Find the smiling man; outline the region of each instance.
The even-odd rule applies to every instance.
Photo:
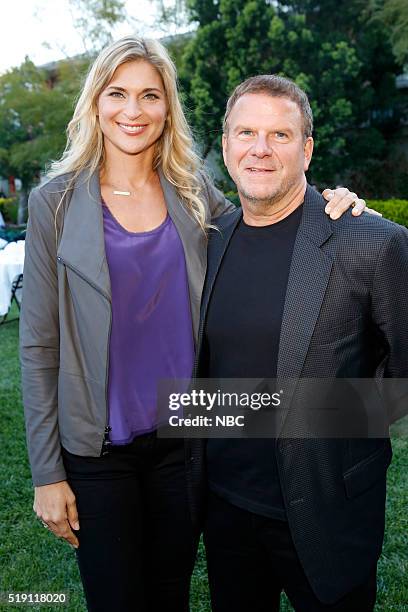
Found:
[[[265,225],[272,221],[276,222],[290,215],[303,201],[306,181],[304,173],[308,168],[313,153],[312,118],[310,107],[303,101],[304,116],[300,115],[299,106],[294,100],[282,97],[272,97],[267,93],[254,93],[249,92],[239,97],[234,104],[233,98],[230,99],[224,122],[223,151],[225,163],[232,178],[237,186],[241,201],[245,200],[244,216],[250,225]]]
[[[238,189],[242,208],[220,220],[210,240],[207,279],[202,302],[202,329],[199,350],[198,378],[367,379],[408,376],[408,317],[407,313],[408,261],[408,233],[405,228],[370,214],[354,220],[350,212],[334,223],[325,215],[322,197],[307,184],[305,174],[313,156],[312,113],[306,94],[292,82],[274,75],[252,77],[237,87],[228,102],[224,122],[223,149],[225,164]],[[376,568],[383,541],[386,473],[392,455],[389,437],[302,437],[293,433],[304,431],[307,408],[296,390],[278,436],[261,439],[208,439],[206,451],[209,497],[205,536],[213,612],[270,612],[278,610],[281,591],[285,591],[296,611],[372,612],[376,597]],[[387,423],[398,417],[398,409],[377,399],[379,412],[384,411]],[[194,465],[201,464],[199,450]]]

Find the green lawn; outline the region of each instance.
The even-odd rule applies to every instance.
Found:
[[[25,445],[25,437],[19,383],[19,369],[17,352],[18,326],[15,321],[0,327],[0,347],[1,351],[0,374],[0,452],[1,470],[0,493],[0,592],[69,592],[69,604],[65,609],[82,612],[86,610],[74,553],[68,546],[48,533],[34,517],[32,509],[32,489]],[[408,452],[407,436],[399,435],[393,439],[394,461],[389,471],[387,513],[387,527],[384,550],[379,567],[379,587],[377,612],[402,612],[408,610]],[[205,612],[210,610],[208,595],[204,553],[201,546],[192,586],[192,612]],[[50,607],[31,606],[31,610],[50,610]],[[287,611],[291,609],[284,601],[281,611]],[[9,610],[11,606],[0,604],[0,610]]]

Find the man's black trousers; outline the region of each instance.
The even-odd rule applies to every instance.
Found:
[[[207,517],[204,538],[206,549],[212,605],[212,612],[275,612],[279,611],[280,593],[285,592],[296,612],[373,612],[376,596],[376,566],[363,584],[333,605],[322,604],[315,596],[308,582],[296,552],[287,522],[260,516],[234,506],[210,491],[208,502]]]

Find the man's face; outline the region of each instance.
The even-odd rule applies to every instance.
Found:
[[[242,200],[266,205],[278,202],[304,182],[304,172],[308,169],[313,149],[313,140],[310,136],[304,141],[302,118],[300,110],[296,103],[287,98],[273,97],[265,93],[249,93],[239,98],[232,109],[228,119],[228,134],[223,136],[223,156],[230,175],[236,184]]]

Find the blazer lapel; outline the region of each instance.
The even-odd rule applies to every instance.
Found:
[[[330,221],[323,211],[324,199],[309,186],[306,191],[302,219],[295,242],[288,282],[281,328],[277,370],[278,388],[284,389],[284,410],[280,411],[280,420],[278,432],[282,427],[293,396],[294,386],[286,379],[296,379],[300,376],[328,283],[334,255],[333,248],[329,246],[323,251],[321,247],[330,237],[332,233]]]
[[[219,221],[219,230],[212,230],[210,240],[208,255],[208,262],[207,277],[201,305],[201,327],[203,327],[206,318],[208,306],[218,272],[234,231],[241,219],[242,215],[242,208],[236,208],[238,209]]]
[[[109,272],[106,257],[105,250],[99,174],[97,169],[88,180],[86,171],[81,172],[75,183],[69,205],[65,214],[62,235],[58,249],[58,257],[62,259],[65,264],[73,269],[111,301],[111,292]]]

